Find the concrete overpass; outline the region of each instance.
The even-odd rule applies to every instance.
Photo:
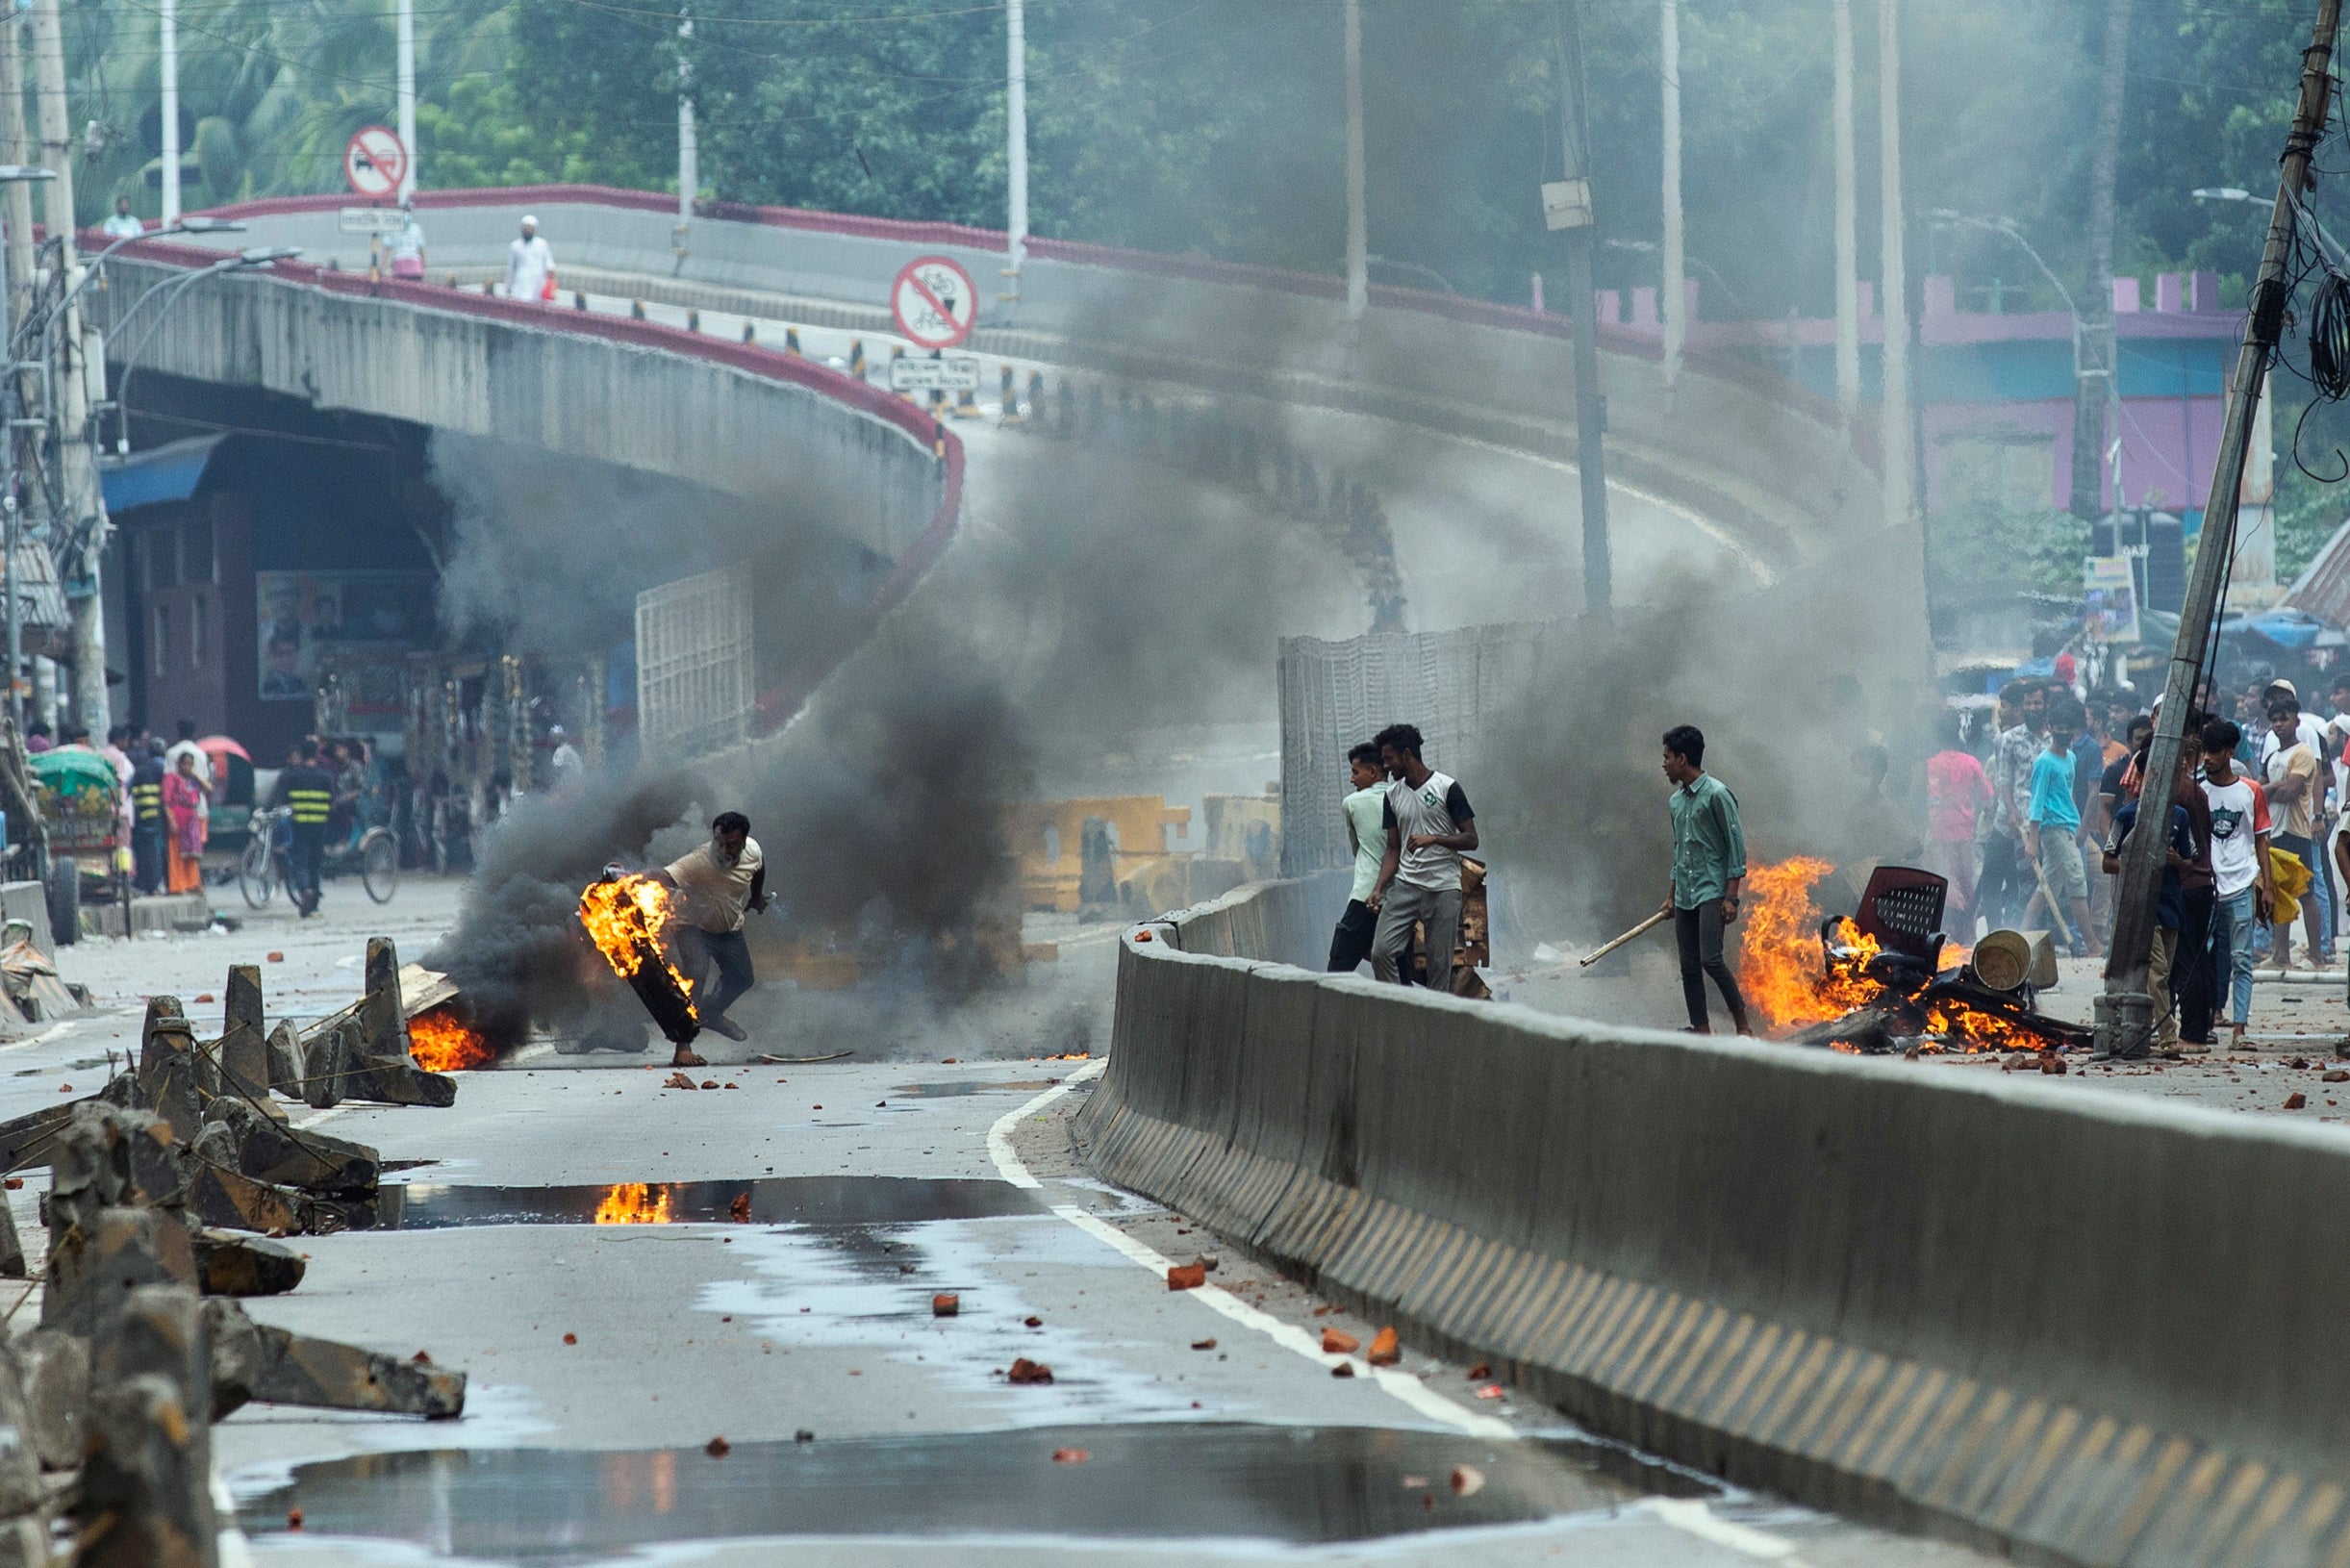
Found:
[[[1421,291],[1376,286],[1366,317],[1348,318],[1338,279],[1050,240],[1033,240],[1017,301],[985,302],[973,351],[1395,420],[1548,458],[1573,462],[1572,376],[1564,317]],[[887,287],[902,263],[925,252],[952,256],[992,294],[1005,266],[1004,236],[992,230],[712,203],[677,244],[673,198],[604,188],[569,186],[428,192],[417,201],[427,233],[431,284],[375,286],[380,300],[547,329],[548,365],[573,363],[553,334],[581,333],[640,346],[691,347],[669,337],[619,334],[531,303],[487,308],[477,285],[502,269],[506,247],[525,211],[541,215],[564,289],[871,333],[890,332]],[[1839,542],[1882,525],[1873,434],[1847,440],[1832,405],[1758,365],[1730,354],[1692,354],[1675,390],[1662,387],[1653,341],[1604,328],[1602,368],[1610,419],[1609,474],[1700,514],[1781,569],[1832,556]],[[216,210],[249,227],[214,244],[300,244],[306,259],[343,269],[301,275],[346,302],[366,293],[366,238],[339,232],[342,197],[266,198]],[[658,463],[680,441],[714,458],[699,472],[718,476],[762,443],[741,440],[767,416],[713,418],[714,438],[664,430],[644,457]],[[158,367],[226,366],[223,350],[198,347],[207,328],[194,319],[149,352]],[[532,427],[559,372],[534,374],[508,349],[497,371]],[[320,399],[373,395],[343,378],[349,360],[310,366]],[[441,381],[471,407],[491,392],[485,349],[461,350],[484,374]],[[589,377],[600,394],[566,417],[602,415],[602,376]],[[619,393],[609,406],[624,422],[644,406]],[[583,437],[539,424],[550,443]],[[297,357],[290,343],[270,363],[290,367]],[[707,413],[706,392],[681,406]]]

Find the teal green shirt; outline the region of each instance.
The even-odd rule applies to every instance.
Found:
[[[1726,897],[1730,879],[1747,874],[1746,849],[1735,795],[1710,773],[1701,773],[1695,780],[1673,791],[1669,805],[1674,836],[1673,896],[1676,908],[1693,908]]]

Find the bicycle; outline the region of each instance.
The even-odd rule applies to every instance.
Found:
[[[291,807],[258,809],[253,815],[253,831],[238,870],[239,888],[249,907],[260,909],[269,902],[279,887],[292,890]],[[397,890],[399,858],[396,842],[390,829],[380,825],[367,828],[355,844],[330,848],[321,858],[321,877],[356,868],[368,897],[377,904],[388,903]]]

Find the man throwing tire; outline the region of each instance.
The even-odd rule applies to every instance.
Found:
[[[710,840],[652,875],[680,895],[674,940],[679,968],[692,984],[694,1007],[701,1026],[731,1040],[745,1040],[745,1030],[724,1015],[728,1007],[756,984],[743,926],[746,911],[764,911],[771,902],[764,886],[764,857],[758,843],[749,837],[748,819],[739,812],[724,812],[713,820]],[[702,1065],[701,1059],[683,1045],[675,1052],[675,1066]],[[718,972],[716,985],[704,985],[713,968]]]

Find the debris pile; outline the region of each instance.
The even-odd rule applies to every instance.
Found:
[[[404,1104],[451,1104],[455,1084],[410,1060],[399,964],[391,942],[369,942],[366,995],[352,1006],[306,1029],[267,1025],[258,967],[230,969],[220,1036],[203,1040],[174,996],[150,999],[137,1060],[95,1095],[0,1125],[0,1158],[10,1172],[49,1165],[53,1181],[40,1205],[47,1253],[32,1269],[10,1210],[0,1203],[0,1276],[38,1281],[38,1326],[0,1341],[0,1424],[27,1440],[0,1447],[0,1563],[49,1563],[54,1524],[69,1520],[80,1541],[75,1561],[89,1564],[212,1563],[216,1560],[209,1426],[250,1401],[442,1418],[463,1412],[465,1374],[254,1323],[234,1298],[289,1292],[305,1277],[303,1256],[273,1238],[361,1224],[376,1196],[382,1162],[373,1148],[292,1126],[277,1096],[329,1104],[353,1097]]]

